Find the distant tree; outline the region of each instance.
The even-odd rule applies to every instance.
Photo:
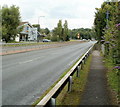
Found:
[[[13,4],[10,8],[7,6],[3,6],[1,12],[2,10],[2,39],[5,39],[6,42],[10,41],[12,37],[13,41],[14,40],[19,30],[16,28],[19,26],[20,22],[20,16],[19,7],[17,7],[14,5]]]
[[[54,38],[57,38],[57,42],[59,40],[66,41],[68,41],[70,36],[69,37],[70,31],[68,28],[68,23],[66,19],[65,22],[63,25],[63,28],[62,25],[62,20],[59,20],[58,25],[57,23],[57,27],[55,27],[52,31]],[[58,39],[58,38],[59,38],[60,39]]]
[[[58,24],[57,25],[57,34],[58,34],[60,39],[63,40],[62,33],[63,29],[62,28],[62,20],[59,20]]]
[[[57,36],[58,35],[57,28],[56,26],[52,31],[53,36]]]
[[[50,32],[51,31],[47,28],[46,29],[45,27],[44,32],[47,36]]]
[[[79,29],[75,29],[69,30],[69,36],[74,39],[79,39],[77,38],[78,34],[80,35],[80,39],[91,39],[92,35],[91,31],[92,33],[92,29],[86,28],[77,28]]]
[[[65,41],[69,40],[68,37],[68,24],[66,19],[65,22],[63,26],[63,40]]]
[[[45,28],[41,28],[41,31],[39,31],[43,34],[48,35],[50,32],[51,31],[47,28],[43,29]]]

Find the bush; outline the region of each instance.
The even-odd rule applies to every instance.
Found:
[[[43,39],[47,39],[51,40],[51,37],[49,36],[47,36]]]
[[[55,42],[56,41],[60,41],[59,37],[55,36],[52,36],[51,39],[51,41]]]

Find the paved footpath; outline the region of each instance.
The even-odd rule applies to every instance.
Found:
[[[82,99],[80,105],[110,105],[110,103],[108,95],[107,87],[106,82],[107,82],[106,79],[105,75],[106,75],[105,69],[104,65],[102,61],[102,57],[100,56],[100,52],[96,50],[94,52],[93,50],[92,56],[92,60],[90,68],[90,73],[89,71],[88,79],[85,90],[83,94]]]

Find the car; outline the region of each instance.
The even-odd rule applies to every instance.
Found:
[[[43,39],[43,42],[51,42],[51,40],[45,39]]]

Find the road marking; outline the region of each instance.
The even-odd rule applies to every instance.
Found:
[[[21,64],[31,62],[33,60],[27,60],[29,61],[19,62],[19,64]]]
[[[43,57],[44,57],[46,56],[43,56],[39,57],[29,60],[21,62],[18,63],[20,64],[28,63],[36,60],[37,60]]]

